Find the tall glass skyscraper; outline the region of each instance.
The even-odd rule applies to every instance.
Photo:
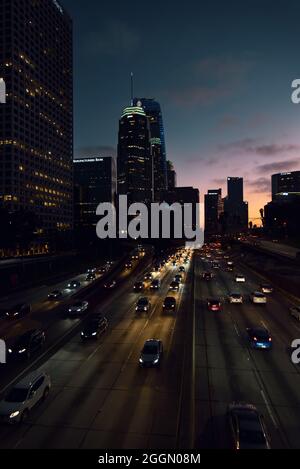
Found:
[[[34,212],[45,230],[62,230],[72,228],[73,222],[73,45],[72,20],[57,0],[0,0],[0,76],[6,84],[6,103],[0,105],[0,205],[12,212],[22,210]]]
[[[154,181],[154,197],[157,202],[160,198],[160,193],[166,190],[168,186],[167,179],[167,164],[166,151],[165,134],[162,113],[160,104],[153,99],[143,98],[135,98],[133,102],[134,106],[142,107],[144,110],[149,120],[150,126],[153,163]]]
[[[151,139],[149,120],[143,108],[138,106],[132,106],[124,109],[119,125],[118,152],[118,195],[128,195],[128,203],[141,202],[149,204],[153,201],[153,172],[151,146],[150,137]]]

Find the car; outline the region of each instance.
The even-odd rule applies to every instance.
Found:
[[[243,302],[243,295],[239,293],[233,293],[229,295],[229,303],[232,304],[242,304]]]
[[[179,272],[185,273],[186,270],[184,266],[180,266],[179,268]]]
[[[150,287],[151,290],[159,290],[161,287],[161,281],[158,279],[156,279],[152,281]]]
[[[82,341],[87,341],[85,340],[94,339],[96,340],[100,337],[98,336],[102,334],[107,331],[108,325],[108,320],[104,317],[100,315],[95,315],[94,317],[93,315],[85,325],[81,332],[81,337]]]
[[[19,336],[13,339],[7,340],[7,354],[8,360],[24,359],[25,358],[29,359],[33,353],[39,350],[44,346],[46,338],[44,331],[36,329],[30,330]]]
[[[140,292],[144,290],[144,283],[140,281],[135,283],[133,288],[135,292]]]
[[[90,274],[94,274],[98,271],[97,270],[96,268],[89,268],[87,271],[87,275]]]
[[[104,288],[107,289],[113,289],[117,286],[117,282],[115,280],[111,280],[109,281],[104,284]]]
[[[213,278],[213,274],[210,272],[205,272],[202,274],[202,278],[206,281],[211,281]]]
[[[72,316],[75,315],[79,315],[87,311],[89,304],[87,301],[78,301],[68,307],[68,314]]]
[[[163,304],[163,310],[166,311],[174,311],[176,310],[176,306],[177,302],[176,303],[176,298],[172,297],[166,297]]]
[[[72,281],[68,283],[67,288],[67,289],[71,290],[75,290],[79,288],[80,288],[81,284],[80,282],[76,280],[72,280]]]
[[[227,266],[226,268],[227,272],[233,272],[234,271],[234,267],[232,264],[231,266]]]
[[[229,266],[233,267],[234,265],[233,261],[227,261],[227,266]],[[224,260],[226,257],[225,255]]]
[[[235,278],[235,281],[238,283],[245,283],[246,281],[246,280],[245,276],[241,274],[237,274]]]
[[[183,276],[181,274],[177,274],[176,276],[175,274],[174,281],[175,281],[179,283],[182,283],[183,279]]]
[[[144,276],[144,280],[147,281],[151,281],[153,280],[153,276],[152,273],[146,273]]]
[[[257,291],[250,294],[250,301],[254,304],[261,304],[265,305],[267,303],[267,299],[266,295],[260,292]]]
[[[131,259],[134,260],[138,260],[139,259],[139,255],[137,254],[135,254],[131,256]]]
[[[86,276],[86,281],[92,281],[96,280],[96,275],[93,273],[91,273]]]
[[[231,434],[233,448],[236,450],[253,449],[263,449],[268,450],[271,448],[270,441],[266,428],[263,416],[262,416],[254,405],[239,403],[233,403],[228,408],[228,417]]]
[[[220,265],[219,262],[213,261],[212,264],[212,268],[218,270],[216,269],[220,269]]]
[[[60,299],[62,296],[62,292],[58,290],[56,290],[48,294],[48,300],[54,301]]]
[[[142,367],[158,366],[160,365],[163,354],[163,345],[161,340],[153,339],[151,339],[146,341],[142,350],[141,353],[140,357],[139,362]]]
[[[98,273],[101,275],[105,274],[107,271],[107,267],[102,267],[98,269]]]
[[[133,268],[133,264],[130,262],[126,263],[125,266],[126,270],[131,270]]]
[[[272,338],[269,333],[267,329],[262,327],[259,327],[255,328],[248,328],[247,331],[248,336],[251,347],[257,349],[271,349],[272,347]]]
[[[299,321],[300,321],[300,306],[294,306],[290,308],[290,313],[293,317]]]
[[[261,288],[261,292],[265,294],[272,294],[274,290],[272,286],[268,284],[263,284],[259,287]]]
[[[19,319],[24,317],[30,314],[31,312],[31,305],[27,304],[18,304],[13,307],[6,310],[6,318],[9,319]]]
[[[220,300],[218,299],[208,299],[207,302],[208,310],[214,312],[216,312],[221,311],[222,307],[222,304]]]
[[[141,312],[149,312],[151,308],[151,304],[148,298],[146,297],[141,297],[136,304],[136,312],[140,313]]]
[[[41,401],[46,399],[48,397],[51,387],[51,381],[49,375],[43,371],[34,371],[24,378],[18,383],[14,385],[0,403],[0,422],[12,424],[25,422],[28,418],[32,409]]]
[[[180,283],[178,281],[175,281],[171,282],[169,289],[169,291],[178,292],[180,289]]]

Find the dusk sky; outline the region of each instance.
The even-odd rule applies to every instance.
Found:
[[[154,97],[161,103],[166,133],[167,157],[175,163],[179,185],[192,185],[199,188],[202,200],[207,189],[223,188],[226,196],[226,176],[241,176],[245,178],[245,194],[250,206],[250,218],[257,218],[259,209],[270,199],[270,175],[275,172],[300,169],[300,138],[299,133],[300,107],[291,103],[291,82],[300,76],[299,49],[300,39],[300,3],[296,1],[224,1],[208,2],[196,0],[178,3],[170,0],[143,2],[132,0],[128,2],[113,0],[109,2],[90,0],[61,0],[74,21],[75,59],[75,156],[116,153],[119,119],[123,108],[130,104],[130,71],[135,73],[135,94],[140,97]]]

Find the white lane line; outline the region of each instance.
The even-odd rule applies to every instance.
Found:
[[[238,336],[239,338],[240,336],[240,334],[237,326],[234,322],[234,328]]]
[[[276,421],[274,416],[270,405],[265,395],[264,390],[261,389],[261,394],[266,405],[268,412],[273,423],[276,429],[278,429],[279,428]]]

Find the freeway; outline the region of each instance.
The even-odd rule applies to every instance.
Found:
[[[264,415],[271,440],[271,448],[300,448],[299,434],[300,402],[299,390],[300,380],[300,369],[291,362],[291,342],[300,336],[300,327],[290,316],[288,310],[289,300],[277,292],[270,296],[266,306],[252,304],[249,300],[250,292],[257,291],[262,282],[258,275],[239,266],[239,271],[246,276],[246,284],[235,284],[235,274],[224,269],[217,271],[215,279],[211,282],[204,282],[201,278],[201,273],[209,268],[209,263],[198,256],[195,263],[196,354],[196,423],[197,447],[230,448],[226,416],[227,405],[233,402],[243,402],[254,404]],[[246,328],[254,326],[263,326],[269,330],[273,339],[273,347],[272,351],[256,350],[251,349],[247,339]],[[206,300],[211,297],[222,298],[223,308],[221,312],[208,311]],[[228,304],[228,295],[234,292],[241,293],[245,298],[244,304]]]
[[[168,265],[161,274],[162,286],[158,292],[146,291],[152,305],[151,312],[142,316],[136,315],[135,304],[140,295],[133,292],[134,276],[122,289],[118,289],[101,305],[101,312],[109,319],[109,331],[96,343],[81,344],[79,333],[74,334],[60,349],[46,360],[42,367],[51,374],[52,386],[50,397],[33,411],[28,422],[18,426],[0,428],[0,448],[152,448],[177,447],[183,419],[182,410],[182,400],[184,395],[185,367],[186,356],[185,351],[187,317],[192,305],[192,274],[188,272],[184,284],[176,295],[178,302],[177,311],[171,314],[163,313],[162,305],[164,299],[168,294],[169,286],[178,268]],[[140,369],[139,364],[139,355],[145,341],[152,338],[162,339],[164,346],[164,355],[160,369]],[[99,307],[95,305],[95,312],[99,311]]]

